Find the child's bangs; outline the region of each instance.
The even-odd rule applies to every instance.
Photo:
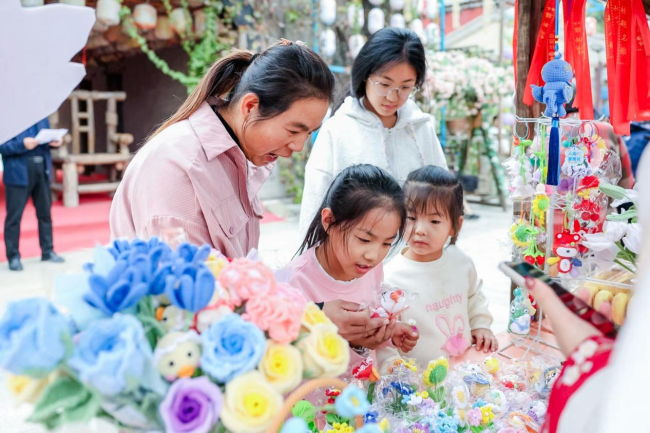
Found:
[[[433,187],[430,185],[422,183],[410,183],[406,189],[406,203],[407,211],[411,213],[427,215],[437,214],[450,218],[449,211],[454,200],[454,192],[452,188],[440,187]]]

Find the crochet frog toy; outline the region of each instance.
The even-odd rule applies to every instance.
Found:
[[[556,56],[556,58],[543,66],[541,73],[545,84],[543,87],[532,85],[532,95],[536,101],[546,104],[544,115],[548,117],[552,117],[556,115],[559,117],[565,117],[567,113],[564,104],[572,100],[573,92],[570,82],[573,77],[573,72],[569,63]]]

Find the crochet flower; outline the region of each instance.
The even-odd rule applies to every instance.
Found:
[[[480,425],[482,420],[482,416],[481,409],[479,408],[474,408],[467,413],[467,417],[468,423],[471,426],[475,427]]]
[[[160,405],[159,411],[168,432],[181,433],[185,432],[200,433],[208,433],[217,422],[223,407],[223,397],[220,388],[209,380],[205,375],[194,379],[187,378],[178,380],[172,384],[165,398]]]
[[[281,407],[283,401],[282,397],[266,380],[262,374],[256,371],[252,371],[235,378],[226,384],[224,406],[221,416],[222,422],[229,431],[247,433],[260,433],[266,431]]]
[[[484,425],[488,425],[494,420],[495,416],[492,410],[492,406],[488,405],[487,405],[480,408],[481,414],[482,420],[481,418],[481,423]]]
[[[302,324],[303,328],[307,331],[311,331],[314,326],[320,324],[328,325],[332,325],[332,323],[322,310],[313,302],[308,302],[303,313],[302,320]]]
[[[104,395],[111,396],[134,389],[140,385],[145,375],[145,369],[152,365],[152,352],[141,324],[134,316],[117,314],[111,318],[95,321],[84,331],[79,334],[75,345],[73,357],[68,361],[68,365],[76,372],[83,383],[90,385]]]
[[[275,292],[276,288],[276,281],[273,272],[266,266],[262,262],[245,259],[235,259],[231,264],[221,271],[219,278],[219,284],[228,291],[234,306],[239,306],[244,302],[254,296],[263,296]]]
[[[261,329],[268,332],[270,337],[279,344],[288,344],[297,339],[299,335],[301,326],[303,311],[307,302],[301,292],[296,289],[283,285],[278,285],[276,293],[253,297],[246,303],[246,312],[243,316],[243,318],[250,321],[256,325]]]
[[[633,223],[628,225],[626,235],[622,239],[623,243],[627,249],[636,254],[640,254],[642,248],[643,242],[643,233],[642,228],[640,223]]]
[[[436,360],[430,361],[427,368],[423,374],[423,378],[425,385],[430,386],[436,386],[442,383],[446,377],[448,372],[449,366],[448,359],[441,357]]]
[[[359,429],[356,430],[356,433],[382,433],[384,432],[378,424],[370,423],[372,424],[366,424]]]
[[[72,340],[70,328],[67,321],[49,301],[39,298],[29,298],[10,303],[0,323],[0,367],[17,375],[25,375],[37,378],[43,378],[50,372],[63,360],[70,351],[72,346]]]
[[[149,287],[149,294],[158,295],[163,292],[165,285],[165,277],[171,273],[171,266],[170,257],[172,253],[168,245],[160,240],[156,237],[152,237],[147,241],[136,239],[130,242],[123,240],[115,240],[112,245],[107,250],[114,259],[114,263],[120,261],[125,261],[131,266],[138,268],[144,281],[148,283]],[[86,269],[90,271],[105,276],[108,272],[107,268],[102,269],[102,265],[106,266],[105,261],[98,261],[96,256],[94,264],[86,264]]]
[[[171,274],[165,278],[165,292],[171,303],[179,308],[193,312],[197,312],[208,305],[215,291],[215,277],[204,262],[208,256],[210,250],[207,244],[200,248],[192,245],[182,244],[174,254]]]
[[[296,347],[289,345],[282,345],[269,340],[267,342],[266,351],[259,365],[259,370],[266,378],[271,385],[281,394],[285,394],[292,390],[300,384],[303,374],[303,367],[301,353]]]
[[[342,417],[351,419],[357,416],[363,416],[369,411],[370,405],[367,399],[366,392],[353,385],[350,385],[345,388],[340,395],[336,398],[335,403],[336,412]]]
[[[118,312],[134,308],[143,296],[149,294],[149,282],[145,270],[142,266],[132,265],[126,260],[120,258],[106,276],[96,273],[91,274],[88,280],[90,291],[85,294],[83,298],[91,306],[102,311],[105,315],[110,316]]]
[[[229,314],[213,325],[205,332],[201,334],[203,349],[201,357],[201,368],[219,383],[227,383],[237,376],[254,369],[259,363],[266,349],[266,340],[262,331],[254,325],[245,321],[238,314]]]
[[[308,426],[305,420],[301,418],[297,417],[292,417],[284,423],[280,433],[310,433],[311,431]]]
[[[332,325],[326,325],[320,324],[314,326],[311,333],[300,341],[298,345],[302,352],[305,376],[310,378],[317,377],[336,377],[346,372],[347,370],[350,358],[350,352],[348,342],[339,335],[336,327]]]

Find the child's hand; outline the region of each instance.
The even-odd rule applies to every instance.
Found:
[[[399,322],[396,326],[395,331],[392,338],[392,343],[403,352],[406,353],[410,352],[415,347],[418,340],[419,336],[418,332],[411,326],[405,323]]]
[[[471,331],[472,339],[472,343],[475,344],[475,348],[477,351],[484,350],[485,353],[498,351],[498,341],[494,334],[489,329],[479,328]]]
[[[352,346],[361,346],[369,349],[374,350],[378,348],[387,341],[393,337],[397,323],[396,319],[392,319],[388,324],[379,328],[369,336],[353,341],[349,341]]]

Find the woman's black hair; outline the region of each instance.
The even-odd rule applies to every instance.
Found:
[[[349,167],[342,171],[333,181],[318,211],[310,225],[306,236],[297,254],[301,254],[310,248],[322,244],[326,244],[330,228],[339,227],[345,239],[350,232],[372,209],[383,209],[387,212],[397,212],[400,219],[400,225],[395,244],[403,238],[406,215],[406,211],[403,191],[399,184],[392,176],[382,169],[369,164],[362,164]],[[326,208],[332,209],[333,221],[326,231],[322,223],[322,211]]]
[[[352,96],[359,99],[366,95],[366,82],[369,76],[375,73],[380,72],[394,65],[405,62],[412,66],[416,73],[416,87],[421,87],[424,81],[426,73],[426,60],[424,47],[418,36],[412,30],[389,27],[378,30],[363,47],[354,62],[352,67],[351,88]]]
[[[433,212],[446,216],[450,219],[454,233],[451,240],[451,245],[456,243],[461,226],[461,218],[464,214],[463,189],[458,177],[443,168],[431,165],[427,165],[410,173],[407,178],[404,188],[406,199],[406,207],[408,212],[414,214],[427,214]]]
[[[258,54],[246,51],[236,51],[216,61],[205,74],[192,93],[171,117],[153,133],[152,137],[172,124],[187,119],[206,101],[225,108],[240,100],[246,93],[255,93],[259,99],[259,116],[249,121],[253,122],[269,119],[279,115],[288,110],[294,102],[302,99],[315,98],[332,102],[335,83],[334,77],[327,64],[314,51],[302,44],[283,40]]]

